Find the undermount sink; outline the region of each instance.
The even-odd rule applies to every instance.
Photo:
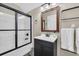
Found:
[[[50,35],[49,37],[43,34],[41,35],[34,38],[36,38],[41,40],[50,41],[48,42],[53,42],[57,39],[57,35]]]

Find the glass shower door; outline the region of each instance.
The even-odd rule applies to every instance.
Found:
[[[15,12],[12,11],[3,7],[0,7],[0,54],[15,48]]]
[[[18,14],[17,22],[18,24],[18,47],[29,43],[31,42],[30,39],[31,39],[30,34],[31,36],[30,31],[30,17],[20,14]]]

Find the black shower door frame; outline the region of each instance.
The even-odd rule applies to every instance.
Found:
[[[0,54],[0,56],[8,53],[15,50],[25,46],[31,43],[32,43],[32,16],[27,14],[23,12],[13,8],[1,3],[0,2],[0,7],[3,7],[10,10],[15,12],[15,20],[14,18],[15,22],[15,31],[14,29],[15,33],[15,40],[14,38],[15,42],[15,48],[8,51],[6,51]],[[29,28],[30,34],[30,42],[27,43],[23,45],[19,46],[18,45],[18,31],[21,31],[19,30],[18,29],[18,14],[21,14],[25,16],[30,18],[30,30]],[[0,30],[0,31],[4,31],[5,30]],[[10,31],[12,30],[8,30],[6,31]]]

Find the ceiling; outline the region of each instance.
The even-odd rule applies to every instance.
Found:
[[[26,13],[27,13],[32,10],[42,5],[44,3],[4,3],[4,4],[16,9],[17,9]]]

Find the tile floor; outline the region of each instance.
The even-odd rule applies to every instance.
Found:
[[[67,51],[61,49],[60,54],[60,56],[79,56],[79,54],[77,54]]]

